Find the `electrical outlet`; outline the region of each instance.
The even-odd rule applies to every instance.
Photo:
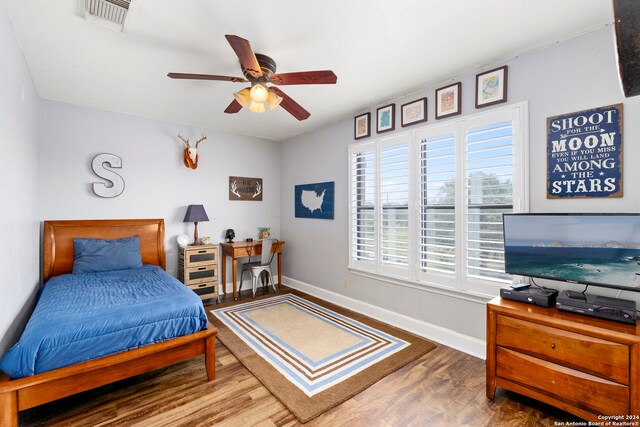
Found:
[[[348,287],[349,286],[349,282],[347,278],[346,277],[343,279],[343,283],[344,287]]]

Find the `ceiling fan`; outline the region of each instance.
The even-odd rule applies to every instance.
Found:
[[[249,105],[250,110],[256,112],[262,112],[266,111],[265,104],[272,110],[279,105],[299,120],[304,120],[311,116],[309,112],[287,95],[280,88],[273,86],[267,86],[268,83],[275,85],[331,84],[336,84],[337,76],[330,70],[310,71],[275,74],[276,64],[273,59],[265,55],[254,53],[249,41],[235,35],[224,35],[239,59],[244,78],[227,76],[200,74],[176,73],[168,73],[168,77],[175,79],[213,80],[247,83],[251,82],[251,86],[234,93],[234,99],[224,112],[230,114],[238,113],[244,106]]]

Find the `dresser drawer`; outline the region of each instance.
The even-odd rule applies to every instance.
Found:
[[[496,345],[508,348],[540,358],[561,363],[566,366],[578,369],[624,384],[629,384],[629,347],[625,345],[559,329],[549,327],[514,318],[498,315]]]
[[[192,267],[184,269],[184,278],[183,283],[189,285],[207,282],[217,281],[217,265],[205,265],[207,266]]]
[[[598,414],[629,414],[629,388],[625,386],[563,366],[510,350],[498,347],[496,355],[497,359],[497,376],[519,384],[525,387],[535,389],[542,393],[563,401],[570,404]]]
[[[217,248],[213,247],[208,247],[204,248],[192,248],[184,249],[180,254],[180,262],[184,263],[186,268],[204,265],[214,264],[218,262],[217,255]]]
[[[192,285],[186,286],[196,293],[201,299],[217,298],[218,294],[217,283],[209,282],[205,282],[207,283],[203,283]]]

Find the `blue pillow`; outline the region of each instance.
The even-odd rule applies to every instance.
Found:
[[[128,269],[142,266],[139,236],[114,240],[109,240],[86,238],[74,238],[74,256],[73,273],[88,273]]]

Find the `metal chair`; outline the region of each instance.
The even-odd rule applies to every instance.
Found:
[[[270,267],[275,254],[274,247],[278,244],[278,239],[271,238],[271,239],[262,239],[261,256],[260,261],[248,262],[242,265],[242,271],[240,276],[239,293],[242,287],[244,273],[248,271],[251,274],[252,278],[253,298],[255,298],[256,291],[259,278],[263,273],[268,275],[268,280],[271,284],[275,292],[277,292],[277,290]]]

